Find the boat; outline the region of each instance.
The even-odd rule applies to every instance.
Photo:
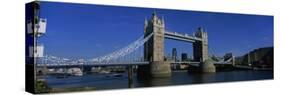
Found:
[[[83,73],[81,69],[79,68],[72,68],[68,69],[67,73],[73,76],[83,76]]]
[[[113,74],[113,77],[122,77],[124,75],[120,74]]]
[[[103,74],[109,74],[110,72],[111,71],[102,70],[98,73]]]

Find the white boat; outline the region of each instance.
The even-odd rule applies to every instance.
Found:
[[[74,76],[83,76],[83,73],[81,69],[79,68],[72,68],[68,69],[67,73]]]
[[[107,74],[111,72],[106,70],[102,70],[98,73],[105,74]]]

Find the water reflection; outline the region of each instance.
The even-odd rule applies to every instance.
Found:
[[[165,77],[167,78],[159,78],[145,79],[137,79],[137,81],[136,86],[141,87],[145,87],[158,86],[171,85],[172,84],[171,79],[172,78],[167,77],[169,78]]]
[[[192,83],[199,83],[212,82],[214,79],[215,81],[215,73],[211,73],[201,74],[196,73],[198,74],[194,74],[190,75],[191,79],[192,79]]]
[[[131,85],[133,87],[148,87],[163,86],[174,85],[195,84],[205,83],[218,82],[239,81],[250,80],[271,79],[273,79],[273,71],[232,71],[228,72],[221,72],[213,73],[199,74],[195,73],[179,72],[172,72],[172,76],[169,78],[164,78],[142,79],[138,79],[136,75],[137,74],[134,74],[133,79],[133,81]],[[101,74],[90,74],[79,77],[71,77],[59,79],[55,77],[49,76],[47,78],[48,85],[51,87],[57,88],[72,87],[94,87],[98,89],[109,89],[124,88],[128,88],[129,84],[128,81],[128,77],[126,73],[124,73],[121,77],[117,77]]]

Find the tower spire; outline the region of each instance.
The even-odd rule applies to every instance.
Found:
[[[144,26],[145,30],[148,25],[148,21],[146,17],[145,16]]]
[[[156,10],[154,10],[152,14],[152,18],[155,23],[158,19],[157,15],[156,14]]]
[[[145,16],[145,24],[149,23],[148,22],[147,18]]]
[[[164,25],[165,24],[164,20],[164,16],[162,16],[162,24]]]
[[[155,8],[152,15],[155,16],[156,16],[156,11]]]

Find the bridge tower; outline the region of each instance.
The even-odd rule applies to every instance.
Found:
[[[209,59],[208,52],[208,36],[207,32],[206,32],[200,27],[199,27],[197,32],[196,32],[194,36],[202,39],[200,40],[202,41],[195,41],[193,44],[193,51],[194,61],[200,62],[200,68],[201,72],[205,73],[216,72],[216,69],[212,61],[212,60]]]
[[[193,53],[194,61],[201,62],[203,62],[208,59],[208,36],[207,32],[204,32],[204,31],[200,26],[194,36],[202,39],[202,41],[195,41],[193,44]]]
[[[164,57],[164,41],[165,25],[163,17],[162,19],[158,17],[157,16],[155,11],[152,15],[151,19],[149,21],[145,20],[144,31],[144,37],[148,36],[149,34],[153,33],[153,35],[144,45],[144,60],[150,62],[150,64],[146,66],[140,66],[138,72],[138,73],[141,77],[149,75],[151,77],[166,77],[171,75],[170,63],[169,62],[165,62]]]
[[[144,33],[145,37],[152,33],[153,33],[153,37],[150,38],[144,45],[144,55],[145,61],[164,61],[164,34],[165,30],[164,27],[165,27],[163,19],[158,18],[155,12],[154,12],[150,21],[145,20],[145,28]]]

